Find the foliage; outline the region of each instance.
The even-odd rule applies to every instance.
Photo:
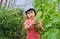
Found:
[[[21,39],[26,39],[26,35],[28,35],[26,34],[26,30],[24,29],[24,26],[22,27],[22,38]],[[25,14],[23,15],[23,18],[24,18],[24,23],[27,18]],[[23,24],[24,25],[24,24]]]
[[[8,9],[4,7],[0,7],[0,39],[12,39],[21,34],[21,32],[23,24],[23,19],[22,21],[23,17],[22,19],[23,15],[22,12],[23,14],[23,10],[21,9],[12,8],[14,9]],[[19,31],[19,32],[18,33],[18,31]]]
[[[41,32],[41,39],[60,39],[59,35],[60,37],[60,30],[59,32],[60,28],[60,15],[57,11],[57,6],[56,8],[57,0],[34,0],[34,4],[33,5],[35,8],[37,12],[42,11],[42,17],[40,18],[42,21],[43,26],[45,30],[46,31]],[[37,5],[37,6],[36,7],[36,5]]]

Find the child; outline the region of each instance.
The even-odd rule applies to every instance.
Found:
[[[42,30],[43,30],[42,23],[40,22],[36,22],[38,21],[34,20],[35,15],[36,17],[36,12],[33,8],[29,8],[31,9],[28,9],[25,13],[27,17],[27,18],[24,23],[24,28],[26,29],[27,35],[27,39],[40,39],[40,33],[36,31],[35,32],[34,25],[35,24],[37,24],[39,29]]]

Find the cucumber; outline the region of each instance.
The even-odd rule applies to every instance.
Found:
[[[38,21],[40,21],[40,17],[42,16],[42,12],[40,11],[39,11],[34,19]]]
[[[36,25],[38,24],[34,24],[34,28],[36,32],[37,31],[38,33],[39,29],[38,26]]]
[[[34,19],[37,21],[40,21],[40,17],[42,16],[42,12],[40,11],[39,11]],[[37,31],[39,31],[38,25],[36,24],[34,24],[34,29]]]

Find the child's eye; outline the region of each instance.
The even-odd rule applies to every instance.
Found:
[[[29,14],[28,12],[27,14]]]

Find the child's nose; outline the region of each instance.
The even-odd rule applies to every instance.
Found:
[[[30,15],[32,15],[31,13]]]
[[[30,14],[32,14],[31,12]]]

